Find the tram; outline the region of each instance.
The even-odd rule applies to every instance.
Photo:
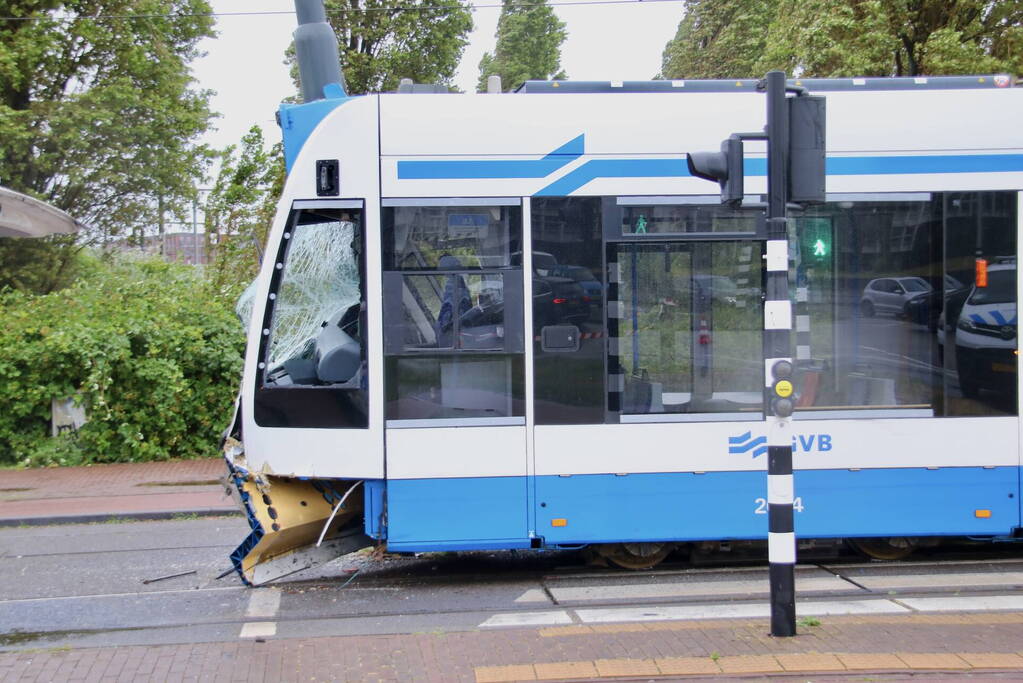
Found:
[[[373,543],[395,552],[590,547],[618,566],[651,568],[681,543],[767,537],[763,327],[765,149],[746,144],[746,201],[736,209],[721,205],[714,185],[688,174],[686,153],[711,148],[734,131],[763,129],[764,103],[754,80],[731,81],[529,82],[511,94],[448,94],[413,85],[398,93],[346,96],[339,81],[323,83],[321,98],[280,108],[288,173],[254,295],[239,406],[223,447],[228,467],[253,530],[232,557],[243,580],[258,585]],[[798,538],[846,538],[874,557],[895,558],[939,537],[1021,538],[1021,516],[1016,264],[1023,189],[1023,93],[1006,76],[807,80],[798,84],[827,98],[827,202],[790,213],[789,265],[794,304],[796,410],[794,415],[795,529]]]

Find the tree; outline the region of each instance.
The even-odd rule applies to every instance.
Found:
[[[764,51],[769,25],[775,13],[778,0],[684,0],[684,14],[675,37],[668,42],[663,53],[661,76],[672,79],[729,78],[752,78],[761,76],[757,63]]]
[[[779,67],[807,77],[868,76],[911,76],[1008,72],[1015,74],[1023,73],[1023,3],[1018,0],[861,0],[838,2],[831,0],[781,0],[769,33],[768,48],[761,62],[762,70]]]
[[[123,227],[153,225],[157,220],[160,206],[182,217],[209,158],[208,149],[194,142],[211,121],[207,92],[194,90],[188,64],[197,54],[197,41],[214,33],[207,0],[16,0],[3,3],[0,25],[0,183],[53,204],[94,229],[90,236],[119,234]],[[77,247],[68,240],[46,241],[60,263],[75,258]]]
[[[262,253],[275,213],[277,201],[282,192],[285,179],[285,170],[282,147],[279,142],[269,152],[265,150],[263,132],[259,126],[253,126],[242,139],[240,149],[232,144],[221,153],[222,163],[217,179],[205,203],[205,228],[207,252],[210,256],[207,274],[214,293],[233,298],[255,277],[262,259]]]
[[[418,83],[438,83],[450,86],[473,25],[470,7],[459,0],[413,0],[398,2],[390,0],[325,0],[328,22],[338,36],[342,70],[349,95],[395,90],[401,78],[409,78]],[[288,51],[286,58],[292,65],[292,76],[298,83],[298,74],[293,45]]]
[[[478,92],[486,92],[488,76],[499,75],[504,88],[509,91],[528,80],[565,79],[566,75],[560,68],[560,48],[567,36],[564,23],[558,19],[551,8],[542,0],[504,0],[495,36],[496,42],[494,53],[485,53],[479,64],[480,75],[477,87]]]
[[[675,38],[665,48],[662,73],[667,78],[721,78],[758,77],[770,69],[782,69],[791,74],[806,77],[895,76],[939,75],[1006,72],[1016,74],[1023,72],[1023,1],[1019,0],[791,0],[685,0],[685,14]]]
[[[90,262],[83,275],[68,289],[36,297],[22,292],[0,292],[0,348],[4,348],[0,366],[0,466],[78,465],[93,462],[126,462],[215,455],[217,439],[229,419],[241,369],[244,335],[228,299],[212,296],[200,272],[192,267],[133,253],[97,257],[91,248],[82,252]],[[77,433],[50,437],[51,400],[73,397],[85,407],[88,421]]]

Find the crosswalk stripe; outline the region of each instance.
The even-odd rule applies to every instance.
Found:
[[[239,637],[242,638],[268,637],[276,634],[276,622],[246,622],[242,627]]]
[[[878,590],[904,588],[959,587],[998,586],[1010,586],[1023,585],[1023,572],[1001,572],[995,573],[985,572],[981,573],[930,574],[863,576],[849,576],[852,580],[865,587]]]
[[[764,618],[770,616],[770,605],[766,602],[752,603],[728,603],[615,607],[533,612],[494,613],[479,627],[564,625],[573,623],[572,612],[582,624],[748,618]],[[1023,595],[998,595],[994,596],[919,597],[877,598],[797,602],[796,611],[798,616],[820,616],[906,614],[917,612],[956,612],[1023,611]]]
[[[899,598],[900,602],[913,609],[926,612],[937,611],[984,611],[1007,610],[1023,610],[1023,596],[1017,595],[1002,595],[1000,596],[967,596],[947,597]]]
[[[549,600],[546,594],[540,589],[528,589],[513,602],[519,603],[540,602],[549,603]]]
[[[550,611],[546,612],[519,612],[495,614],[479,625],[480,628],[509,626],[560,625],[572,623],[571,617],[564,611]]]
[[[281,592],[279,588],[272,587],[268,588],[253,588],[251,594],[245,615],[247,619],[260,618],[264,619],[276,617],[281,601]],[[239,634],[239,638],[269,637],[276,634],[277,624],[272,621],[257,621],[244,623]]]
[[[720,595],[766,594],[770,589],[766,575],[763,579],[677,583],[620,584],[603,586],[551,587],[550,592],[558,602],[578,602],[615,599],[633,599]],[[796,578],[796,590],[804,592],[815,591],[841,591],[862,592],[855,585],[835,576]]]
[[[604,623],[624,621],[659,621],[734,618],[761,618],[770,616],[770,605],[766,603],[746,604],[679,605],[638,608],[608,608],[575,610],[582,623]],[[875,614],[908,612],[909,610],[888,600],[870,600],[815,602],[797,603],[796,610],[798,615],[826,616],[845,614]]]
[[[281,600],[281,592],[279,588],[253,588],[246,612],[246,618],[264,618],[276,616]]]

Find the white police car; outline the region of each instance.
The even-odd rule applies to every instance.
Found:
[[[960,387],[964,396],[972,398],[978,396],[982,388],[1002,393],[1007,398],[1015,395],[1017,364],[1017,303],[1016,264],[1013,258],[990,265],[987,270],[987,287],[973,286],[957,318],[955,337],[956,358]]]

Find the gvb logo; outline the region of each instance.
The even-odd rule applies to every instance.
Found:
[[[752,432],[749,431],[741,435],[728,438],[729,448],[729,454],[744,454],[752,451],[752,457],[755,458],[768,452],[767,440],[766,436],[752,437]]]
[[[832,438],[830,434],[817,433],[819,434],[806,434],[794,435],[792,441],[793,452],[826,452],[832,450]]]
[[[746,433],[728,438],[728,454],[743,454],[750,453],[754,459],[762,455],[766,455],[768,451],[767,436],[753,436],[751,430]],[[792,439],[792,448],[794,453],[821,453],[831,451],[833,447],[832,435],[823,433],[795,434]]]

